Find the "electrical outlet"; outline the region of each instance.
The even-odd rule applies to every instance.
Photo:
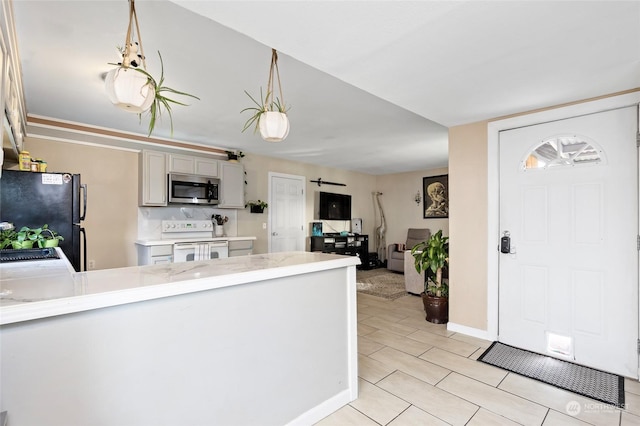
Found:
[[[267,225],[266,223],[262,223],[262,229],[265,230],[267,229]]]
[[[90,260],[88,261],[88,265],[87,269],[90,270],[94,270],[95,268],[95,260]]]

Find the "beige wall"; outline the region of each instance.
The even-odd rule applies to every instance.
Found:
[[[447,168],[437,169],[377,176],[376,181],[377,190],[384,194],[380,197],[385,214],[387,227],[386,238],[387,245],[395,243],[402,243],[406,241],[408,228],[429,228],[433,233],[442,228],[444,236],[449,234],[449,219],[423,219],[423,200],[418,205],[415,201],[416,193],[420,193],[422,199],[425,195],[422,189],[423,177],[442,175],[448,173]]]
[[[301,176],[305,177],[306,193],[306,219],[307,227],[314,219],[314,193],[319,191],[350,194],[352,198],[352,217],[359,217],[363,219],[363,233],[372,235],[373,229],[373,210],[371,204],[371,193],[374,189],[375,183],[375,176],[326,167],[322,167],[264,156],[247,154],[241,161],[245,168],[247,182],[245,196],[247,201],[260,199],[264,201],[268,201],[268,177],[270,172]],[[258,238],[255,244],[255,253],[266,253],[268,249],[268,241],[267,230],[262,229],[262,223],[267,223],[268,217],[268,207],[263,214],[251,214],[248,209],[238,211],[238,235],[254,235]],[[350,230],[350,221],[323,221],[323,230],[327,231],[329,225],[333,226],[337,231]],[[344,183],[346,187],[325,185],[319,186],[309,181],[320,178],[326,181]]]
[[[450,209],[450,322],[482,330],[487,330],[487,152],[487,121],[449,128],[449,165]]]
[[[137,256],[134,244],[137,235],[138,167],[138,156],[136,152],[33,138],[25,138],[25,149],[29,151],[32,157],[45,159],[48,165],[47,171],[77,173],[81,174],[81,182],[88,185],[88,202],[86,220],[84,224],[87,235],[87,260],[95,260],[95,269],[101,269],[137,265]]]

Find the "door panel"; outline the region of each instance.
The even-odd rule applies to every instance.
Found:
[[[511,253],[500,256],[499,299],[499,341],[540,353],[571,359],[582,364],[631,377],[637,377],[638,363],[636,344],[638,337],[638,253],[637,249],[638,219],[637,150],[635,140],[637,126],[635,106],[621,109],[500,132],[500,231],[509,231],[511,238]],[[549,338],[553,335],[568,337],[569,345],[563,349],[550,352]],[[532,163],[546,167],[530,168]]]
[[[304,177],[284,175],[274,175],[270,177],[270,199],[269,203],[270,209],[270,253],[289,251],[305,251],[304,219],[305,215],[304,206]]]

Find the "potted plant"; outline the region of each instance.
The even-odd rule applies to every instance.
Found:
[[[272,49],[272,57],[271,64],[267,86],[266,96],[263,98],[262,87],[260,90],[260,103],[245,90],[246,93],[256,106],[243,109],[241,112],[249,111],[253,113],[251,117],[246,121],[242,130],[243,132],[250,127],[255,124],[255,132],[259,131],[263,139],[270,142],[279,142],[285,139],[289,132],[289,121],[287,115],[287,108],[284,102],[277,61],[278,57],[275,49]],[[274,73],[277,80],[280,97],[274,95]]]
[[[141,119],[143,112],[148,112],[150,118],[148,130],[148,137],[153,131],[158,119],[161,115],[163,107],[169,116],[171,136],[173,133],[173,126],[171,104],[186,106],[188,105],[165,96],[164,93],[176,94],[200,99],[196,96],[164,86],[164,70],[162,56],[158,50],[161,68],[160,80],[156,81],[154,77],[141,67],[130,61],[128,67],[124,63],[110,64],[119,66],[110,71],[106,77],[106,83],[107,93],[114,104],[127,111],[137,113]],[[142,104],[138,106],[120,98],[125,89],[132,86],[139,86],[134,92],[140,94],[145,97]],[[124,87],[122,89],[118,88],[118,84]],[[122,54],[128,57],[128,52]]]
[[[42,228],[42,232],[39,234],[38,245],[40,248],[44,248],[57,247],[59,244],[59,242],[64,240],[64,237],[60,235],[55,231],[49,228],[47,224],[44,224]]]
[[[13,249],[28,249],[33,248],[33,245],[41,238],[42,228],[31,228],[26,226],[22,226],[20,230],[11,234],[11,245]]]
[[[122,62],[110,64],[118,66],[106,74],[105,83],[107,94],[113,104],[129,112],[137,113],[141,119],[142,113],[148,111],[150,118],[148,135],[150,136],[163,107],[165,108],[169,116],[171,128],[171,135],[173,135],[173,126],[171,110],[171,103],[181,105],[185,104],[169,98],[164,95],[165,92],[187,96],[198,99],[198,97],[163,86],[164,80],[164,70],[162,57],[158,51],[161,68],[160,80],[156,81],[146,70],[146,63],[140,35],[140,31],[135,6],[135,0],[129,0],[129,20],[124,47],[118,49],[122,56]]]
[[[241,151],[225,151],[228,157],[228,161],[233,162],[238,162],[239,159],[244,157],[245,156],[243,152]]]
[[[420,243],[412,248],[411,253],[415,259],[415,268],[418,273],[425,272],[425,291],[421,294],[426,315],[426,320],[430,322],[441,324],[448,322],[448,280],[443,278],[448,269],[448,260],[449,238],[442,235],[442,230],[439,230],[427,240]]]
[[[16,232],[15,230],[12,226],[10,229],[4,229],[0,230],[0,249],[8,249],[12,248],[12,241],[17,238],[15,237]]]
[[[246,205],[250,207],[250,212],[253,213],[263,213],[264,209],[268,207],[268,205],[266,202],[259,200],[255,201],[249,201]]]

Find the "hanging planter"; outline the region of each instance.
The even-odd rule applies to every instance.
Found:
[[[253,115],[246,121],[242,131],[244,131],[255,124],[254,132],[260,132],[261,136],[265,141],[272,142],[279,142],[284,140],[288,135],[290,126],[288,118],[286,113],[288,109],[284,103],[277,60],[278,59],[276,50],[272,48],[272,57],[266,95],[263,99],[261,88],[260,103],[246,91],[245,92],[256,105],[255,107],[247,107],[240,112],[252,111]],[[277,80],[279,97],[274,97],[274,73]]]
[[[261,136],[265,141],[272,142],[279,142],[284,140],[288,136],[289,130],[289,121],[286,113],[275,111],[267,111],[259,118],[259,128]]]
[[[135,0],[129,0],[129,22],[124,46],[120,51],[122,55],[122,62],[115,64],[118,68],[112,69],[105,77],[105,88],[108,96],[112,103],[123,110],[141,115],[148,111],[150,118],[148,135],[150,136],[155,127],[156,121],[161,115],[163,107],[169,116],[171,132],[173,136],[173,126],[171,110],[171,103],[186,106],[184,103],[166,97],[162,92],[167,92],[199,99],[198,97],[163,86],[164,78],[164,70],[162,58],[158,50],[161,67],[161,76],[157,82],[146,70],[146,64],[135,7]],[[138,41],[134,41],[136,32]]]
[[[105,85],[108,97],[114,105],[128,112],[139,114],[148,110],[153,102],[155,97],[154,88],[149,82],[147,77],[133,68],[121,67],[110,70],[105,79]]]

